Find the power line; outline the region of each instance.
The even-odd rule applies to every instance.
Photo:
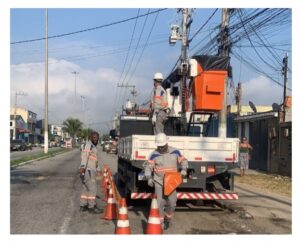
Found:
[[[136,19],[132,33],[131,38],[127,52],[121,74],[117,83],[117,84],[121,81],[123,74],[124,73],[127,62],[131,47],[133,38],[135,33],[137,23],[138,19],[139,18],[136,18]],[[116,113],[116,102],[118,95],[118,90],[120,89],[116,88],[116,95],[115,95],[113,107],[114,107]],[[140,12],[140,9],[138,9],[137,17],[138,16]]]
[[[149,15],[147,15],[144,21],[141,32],[140,33],[136,48],[135,47],[134,53],[132,57],[128,68],[127,67],[127,71],[124,78],[123,79],[121,84],[122,86],[125,82],[125,80],[126,80],[133,63],[133,61],[136,55],[138,47],[139,47],[140,41],[144,31],[148,18]],[[121,89],[121,92],[118,98],[117,106],[122,100],[121,95],[122,91]],[[124,91],[124,97],[126,93],[126,88]],[[148,9],[148,14],[150,11],[150,9]]]
[[[241,55],[234,52],[232,54],[237,58],[240,60],[241,60],[254,70],[259,73],[262,74],[270,79],[270,80],[279,85],[282,87],[284,87],[284,85],[276,80],[271,76],[264,71],[260,69],[251,62],[249,62],[245,57],[244,59]],[[288,87],[286,87],[290,92],[292,89]]]
[[[215,14],[217,12],[218,8],[215,9],[215,10],[211,15],[206,21],[196,32],[191,38],[189,41],[190,43],[200,32],[207,24]]]
[[[158,12],[164,11],[168,8],[162,8],[164,9],[159,9],[148,13],[129,18],[106,24],[94,27],[72,32],[61,34],[50,36],[49,35],[47,39],[59,38],[62,37],[72,35],[81,33],[95,30],[111,26],[126,22],[139,18],[147,16]],[[38,38],[34,39],[26,40],[11,42],[10,44],[12,45],[17,44],[26,43],[44,40],[47,38],[43,37],[42,38]]]
[[[135,74],[137,67],[139,64],[145,50],[148,45],[149,40],[151,35],[156,22],[159,14],[159,11],[156,15],[151,28],[149,33],[147,37],[147,39],[144,45],[140,55],[133,70],[129,79],[127,82],[127,85],[132,79],[134,74]]]

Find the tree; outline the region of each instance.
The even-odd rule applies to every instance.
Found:
[[[79,119],[69,118],[63,122],[64,127],[63,128],[64,131],[69,133],[70,135],[73,139],[75,138],[82,128],[82,123]]]
[[[94,130],[90,129],[83,129],[79,132],[78,136],[79,138],[87,140],[92,132]]]

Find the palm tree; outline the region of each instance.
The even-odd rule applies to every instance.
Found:
[[[63,122],[64,127],[63,128],[66,133],[67,131],[74,140],[75,136],[77,136],[78,132],[82,129],[82,122],[78,119],[73,118],[69,118]]]
[[[78,137],[79,137],[84,140],[84,139],[87,140],[88,139],[90,135],[93,130],[88,128],[89,129],[83,129],[79,132]]]

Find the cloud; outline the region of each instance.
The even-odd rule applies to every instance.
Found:
[[[251,101],[256,105],[273,105],[271,104],[275,102],[277,103],[281,103],[283,98],[283,88],[265,77],[261,76],[258,77],[242,83],[242,104],[248,104],[249,101]]]
[[[48,91],[49,95],[48,101],[49,105],[49,120],[58,123],[62,121],[73,114],[74,104],[75,84],[74,75],[70,72],[75,71],[79,72],[76,79],[76,103],[77,117],[83,120],[83,106],[85,105],[87,120],[89,121],[98,122],[111,119],[112,115],[112,108],[116,84],[120,74],[115,70],[111,68],[99,68],[95,70],[85,69],[71,62],[65,61],[58,61],[54,59],[49,59],[49,63],[54,63],[49,65]],[[11,66],[11,104],[14,104],[15,93],[21,91],[29,94],[26,97],[18,96],[18,105],[25,107],[38,114],[41,119],[44,115],[44,90],[45,86],[44,75],[44,63],[25,63]]]

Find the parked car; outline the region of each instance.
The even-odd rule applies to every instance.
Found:
[[[10,150],[13,151],[23,151],[27,149],[25,142],[22,140],[11,140],[10,145]]]
[[[26,147],[26,150],[32,150],[33,145],[30,143],[25,143]]]
[[[52,142],[48,142],[48,148],[52,148],[53,147],[51,143]],[[41,143],[40,147],[43,148],[44,148],[44,143]]]
[[[64,141],[59,141],[58,146],[62,148],[66,148],[66,145]]]
[[[108,153],[113,154],[117,154],[117,142],[116,141],[112,141],[112,143],[110,143]]]

